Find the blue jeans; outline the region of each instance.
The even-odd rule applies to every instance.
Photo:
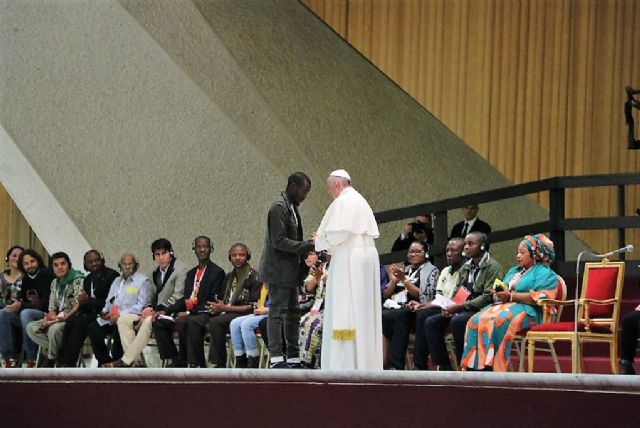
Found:
[[[38,345],[32,341],[30,337],[27,335],[27,331],[26,327],[30,322],[39,320],[44,317],[44,312],[36,309],[23,309],[20,314],[20,320],[22,328],[23,349],[26,355],[26,360],[35,360],[37,356]]]
[[[267,316],[265,315],[254,315],[250,314],[232,319],[230,326],[230,332],[231,340],[235,356],[240,356],[245,354],[249,357],[255,357],[259,356],[259,352],[255,330],[258,326],[259,322]]]
[[[0,310],[0,351],[3,359],[17,358],[19,353],[15,342],[14,328],[20,328],[21,326],[19,314],[15,312],[11,312],[4,310]]]

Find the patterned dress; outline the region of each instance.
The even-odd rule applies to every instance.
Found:
[[[509,302],[490,305],[484,308],[470,319],[467,324],[462,362],[463,366],[480,371],[487,366],[492,366],[494,371],[507,371],[513,339],[518,331],[540,322],[543,314],[539,308],[523,303],[513,303]],[[538,263],[522,274],[522,269],[518,266],[511,268],[504,277],[504,283],[510,283],[510,289],[518,293],[529,292],[534,300],[542,298],[556,298],[557,278],[555,273],[548,267],[542,263]]]
[[[324,311],[324,306],[318,311],[310,311],[303,316],[300,323],[300,333],[299,340],[300,356],[302,363],[311,368],[319,368],[321,359],[321,351]],[[324,299],[326,287],[325,285],[327,276],[326,273],[316,288],[315,299],[317,303],[319,299]]]

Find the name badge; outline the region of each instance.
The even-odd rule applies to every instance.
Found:
[[[133,295],[138,294],[138,289],[134,287],[128,287],[126,290],[126,294],[128,294]]]

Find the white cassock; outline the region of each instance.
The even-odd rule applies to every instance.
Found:
[[[360,193],[351,187],[346,187],[328,208],[318,229],[315,244],[316,251],[327,250],[332,257],[326,292],[321,357],[321,369],[326,370],[383,370],[380,271],[378,253],[373,239],[379,236],[377,224],[370,206]]]

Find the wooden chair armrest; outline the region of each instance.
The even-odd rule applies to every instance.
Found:
[[[573,305],[575,304],[575,300],[558,300],[545,298],[541,298],[536,301],[536,302],[539,306],[554,305],[566,306],[567,305]]]
[[[614,299],[599,300],[593,299],[580,299],[579,304],[581,305],[588,304],[603,305],[607,305],[614,304],[618,302],[618,300],[614,298]]]

